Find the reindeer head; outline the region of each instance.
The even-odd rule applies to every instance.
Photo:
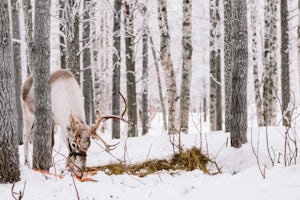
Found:
[[[77,120],[71,115],[70,116],[70,125],[67,129],[68,133],[68,139],[67,143],[69,151],[69,155],[67,160],[67,164],[69,167],[71,171],[84,171],[86,166],[86,158],[88,149],[90,146],[90,131],[89,129],[84,123]]]
[[[101,141],[105,146],[105,150],[108,151],[115,149],[117,144],[111,145],[107,144],[96,132],[97,129],[101,123],[107,119],[117,119],[129,123],[124,117],[127,109],[127,104],[125,99],[123,95],[119,92],[124,102],[125,106],[124,110],[120,116],[111,115],[103,116],[99,114],[101,113],[97,110],[95,114],[97,115],[97,120],[94,126],[90,128],[84,123],[77,120],[70,114],[70,127],[68,127],[68,138],[69,156],[67,160],[67,164],[71,171],[84,171],[86,166],[86,161],[87,151],[90,146],[90,138],[96,139]]]

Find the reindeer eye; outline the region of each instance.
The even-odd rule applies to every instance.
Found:
[[[73,148],[77,148],[77,144],[74,142],[73,141],[72,146]]]
[[[67,126],[67,131],[70,132],[71,131],[71,127],[69,126]]]

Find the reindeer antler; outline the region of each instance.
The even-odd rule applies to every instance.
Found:
[[[96,132],[97,129],[102,121],[104,121],[108,119],[117,119],[122,121],[128,123],[128,120],[124,119],[124,116],[127,110],[127,104],[126,100],[119,90],[119,93],[123,100],[124,104],[125,104],[124,109],[121,115],[119,116],[113,115],[109,115],[101,116],[101,115],[99,111],[100,110],[96,110],[95,114],[97,115],[97,121],[93,127],[91,131],[91,135],[96,138],[100,140],[105,146],[106,147],[106,151],[108,151],[112,150],[116,148],[115,146],[119,144],[119,143],[112,145],[107,144],[104,140],[104,139],[99,136]]]

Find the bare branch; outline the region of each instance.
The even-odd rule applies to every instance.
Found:
[[[15,183],[12,184],[11,190],[11,194],[14,200],[19,200],[23,199],[24,194],[26,185],[26,180],[25,180],[23,188],[23,190],[20,190],[19,193],[15,192],[14,191]]]

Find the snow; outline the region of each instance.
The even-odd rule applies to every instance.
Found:
[[[110,176],[101,171],[91,177],[98,182],[80,182],[74,179],[80,198],[88,200],[95,199],[185,199],[189,200],[202,198],[207,199],[254,200],[277,199],[300,200],[300,165],[293,165],[286,168],[283,164],[282,156],[278,159],[279,152],[283,152],[284,141],[283,137],[284,129],[280,127],[268,127],[269,145],[274,150],[276,158],[275,166],[273,167],[267,152],[266,139],[266,128],[250,128],[248,132],[248,143],[237,149],[230,147],[229,133],[202,131],[202,148],[209,153],[210,157],[216,160],[223,173],[215,176],[208,175],[199,170],[190,172],[178,171],[171,173],[163,171],[141,178],[127,174]],[[93,166],[102,165],[113,162],[118,163],[117,159],[124,160],[128,163],[142,162],[148,159],[159,158],[168,158],[173,152],[169,136],[162,132],[158,126],[153,126],[149,135],[132,138],[123,137],[119,140],[112,140],[107,133],[100,135],[111,144],[121,141],[116,149],[109,154],[104,151],[99,142],[93,141],[87,157],[87,166]],[[29,169],[24,165],[23,147],[19,147],[20,156],[21,181],[17,182],[14,189],[15,193],[21,191],[26,180],[26,186],[23,200],[48,199],[77,199],[75,187],[70,173],[65,171],[62,179],[49,175],[45,176]],[[50,172],[59,174],[64,169],[65,159],[61,154],[66,155],[67,148],[62,144],[59,133],[56,138],[55,150],[60,153],[52,152],[55,163],[54,167]],[[181,136],[182,144],[186,148],[200,145],[201,138],[198,130],[191,125],[189,134]],[[1,200],[12,199],[11,190],[12,184],[0,184]],[[260,166],[266,166],[266,178],[262,179],[252,148],[257,149],[257,141],[259,141],[259,154]],[[179,139],[175,135],[175,140]]]
[[[249,126],[248,135],[248,143],[237,149],[230,147],[230,133],[218,132],[209,132],[209,126],[204,123],[201,132],[196,128],[201,126],[193,121],[199,121],[197,116],[190,121],[190,130],[188,135],[182,135],[182,143],[184,147],[199,146],[201,140],[203,150],[208,152],[209,156],[217,161],[222,170],[222,174],[211,176],[197,170],[191,172],[179,171],[173,174],[163,171],[141,178],[126,174],[109,176],[101,171],[91,177],[98,182],[81,182],[74,180],[81,200],[116,199],[128,199],[132,200],[151,199],[170,199],[191,200],[195,199],[240,200],[267,200],[271,199],[300,200],[300,164],[285,167],[281,156],[277,163],[279,153],[283,152],[284,141],[283,137],[284,129],[280,127],[268,127],[269,145],[275,152],[275,166],[272,166],[266,147],[266,129]],[[165,134],[161,127],[162,117],[157,117],[153,122],[149,135],[135,138],[127,138],[123,136],[120,140],[112,140],[108,133],[100,135],[110,144],[121,142],[116,149],[109,154],[104,151],[99,142],[93,141],[87,157],[87,166],[103,165],[112,162],[118,163],[117,158],[130,164],[156,158],[168,158],[173,152],[169,136]],[[191,88],[192,110],[199,110],[200,97],[206,95],[208,87],[204,85],[208,83],[209,64],[208,38],[209,32],[209,1],[194,1],[193,5],[199,9],[193,9],[193,75]],[[53,176],[45,176],[27,168],[24,164],[23,146],[19,146],[21,181],[17,182],[14,189],[15,193],[22,190],[26,180],[26,186],[23,200],[58,199],[56,200],[78,199],[71,174],[65,171],[63,180]],[[172,44],[172,58],[177,72],[181,66],[181,32],[180,25],[182,16],[181,1],[169,0],[168,6]],[[66,159],[63,155],[67,155],[67,150],[61,140],[57,134],[53,155],[55,165],[50,172],[59,174],[64,168]],[[53,16],[51,32],[51,65],[53,71],[59,66],[58,29],[58,21]],[[296,28],[297,18],[293,16],[290,20],[291,26],[291,73],[297,71],[297,32]],[[149,18],[150,28],[153,33],[154,43],[158,47],[159,35],[156,12],[156,1],[151,1],[149,10],[151,14]],[[8,200],[13,199],[11,193],[12,184],[0,184],[0,200]],[[262,178],[257,162],[252,149],[252,143],[256,151],[259,140],[259,159],[261,167],[266,167],[266,179]],[[253,119],[255,107],[250,104],[254,102],[253,88],[249,88],[249,118]],[[298,99],[298,75],[291,77],[292,87]],[[258,10],[260,23],[258,28],[263,31],[263,6],[259,3]],[[297,15],[297,1],[289,1],[290,5],[291,16]],[[149,91],[156,91],[156,79],[153,75]],[[24,43],[21,43],[23,51],[22,60],[25,69]],[[248,85],[253,87],[251,74]],[[57,6],[58,1],[56,0],[52,9]],[[124,136],[127,128],[122,127]],[[180,72],[178,74],[178,82],[180,82]],[[20,26],[23,34],[24,26]],[[25,35],[21,34],[23,42]],[[58,15],[53,11],[52,16]],[[262,38],[262,31],[258,33]],[[156,92],[151,96],[157,96]]]

